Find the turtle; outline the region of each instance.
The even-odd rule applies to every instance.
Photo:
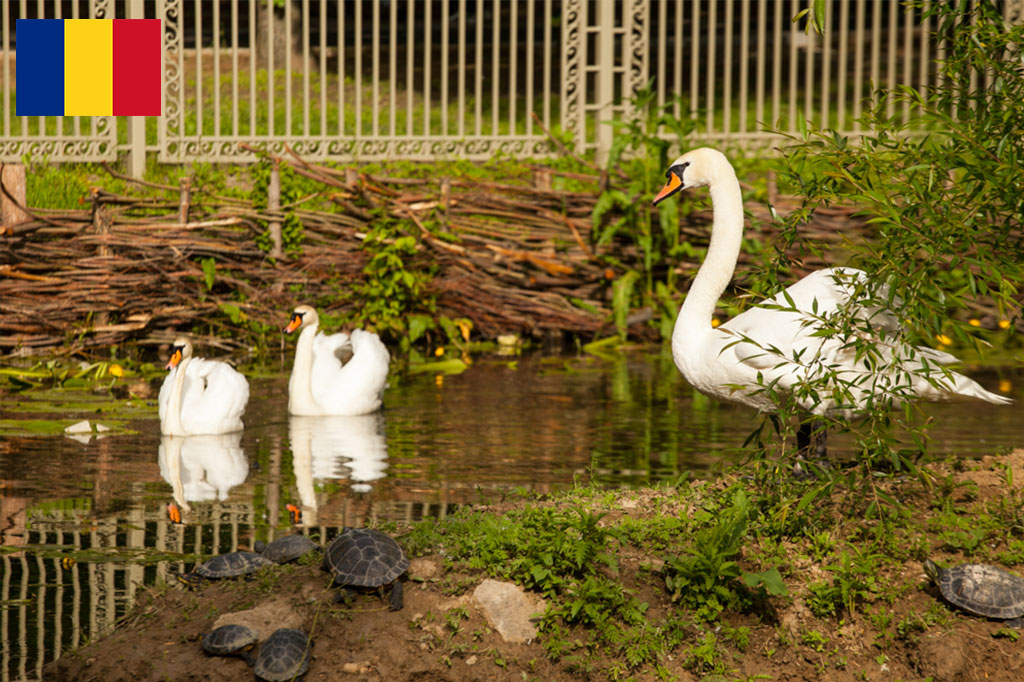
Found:
[[[239,656],[250,665],[254,665],[255,661],[251,651],[258,640],[258,634],[247,626],[236,624],[229,624],[214,629],[203,637],[200,644],[207,654],[221,656]]]
[[[925,572],[937,585],[943,597],[952,604],[969,613],[995,619],[1008,621],[1007,625],[1015,628],[1024,627],[1024,579],[995,566],[983,564],[963,564],[943,569],[931,560],[925,560],[923,567]]]
[[[255,572],[266,566],[274,565],[274,562],[256,553],[244,551],[236,551],[216,556],[197,566],[192,573],[178,575],[178,580],[193,588],[202,582],[202,579],[214,579],[231,578],[245,576]]]
[[[346,528],[326,549],[323,568],[333,573],[332,586],[339,586],[343,588],[336,601],[349,601],[353,587],[377,589],[383,598],[383,587],[392,583],[389,605],[391,610],[396,611],[403,608],[403,588],[399,579],[408,567],[409,562],[399,544],[388,535],[376,530]]]
[[[297,679],[308,670],[311,654],[312,641],[300,630],[289,628],[275,630],[262,645],[255,663],[254,671],[257,678],[270,682],[283,682]]]
[[[321,547],[304,535],[298,534],[292,534],[274,540],[268,544],[258,541],[254,542],[254,551],[260,554],[265,558],[277,563],[285,563],[299,559],[307,553],[314,550],[321,551]]]

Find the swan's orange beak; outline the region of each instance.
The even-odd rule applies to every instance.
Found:
[[[670,170],[667,174],[668,180],[666,184],[654,199],[653,203],[655,206],[665,199],[682,189],[682,181],[678,175]]]
[[[165,369],[170,370],[177,366],[180,362],[182,358],[182,352],[180,348],[175,348],[170,358],[165,366]]]
[[[288,324],[283,331],[286,333],[292,333],[301,326],[302,321],[302,317],[297,313],[293,313]]]

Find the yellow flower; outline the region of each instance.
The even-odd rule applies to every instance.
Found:
[[[980,320],[979,320],[975,318],[972,318],[968,320],[968,324],[971,326],[976,327],[980,327],[981,325]]]
[[[1005,379],[999,380],[999,385],[998,390],[1003,393],[1008,393],[1012,390],[1012,385],[1010,381]]]
[[[445,353],[445,349],[443,346],[435,349],[434,353],[436,357],[442,357]]]
[[[936,338],[939,344],[946,345],[952,345],[952,340],[948,336],[944,334],[939,334]]]
[[[124,370],[120,365],[116,364],[111,364],[108,369],[108,373],[116,377],[124,377]]]
[[[1011,325],[1010,321],[1005,319],[1003,320],[999,320],[998,325],[1000,329],[1008,329]]]
[[[457,325],[460,331],[464,340],[468,342],[470,337],[470,333],[472,329],[472,322],[467,320],[462,320],[457,323]]]
[[[713,317],[711,321],[711,324],[713,328],[714,328],[718,327],[721,323],[718,319],[718,318]]]

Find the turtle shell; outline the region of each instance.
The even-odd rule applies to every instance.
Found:
[[[283,682],[292,680],[303,674],[309,667],[312,643],[304,632],[296,629],[284,628],[274,631],[262,645],[255,663],[254,670],[257,677],[268,682]]]
[[[243,576],[257,571],[265,566],[274,565],[272,561],[256,553],[244,551],[237,551],[220,555],[212,558],[197,567],[194,571],[199,575],[208,579],[230,578]]]
[[[228,624],[215,629],[203,637],[201,643],[203,650],[209,654],[225,656],[235,654],[258,641],[258,635],[251,629],[243,625],[235,624]]]
[[[997,567],[984,564],[964,564],[947,568],[938,567],[933,561],[926,560],[924,566],[925,571],[936,583],[944,598],[954,605],[970,613],[996,619],[1014,619],[1024,616],[1024,579]]]
[[[312,550],[319,550],[321,547],[304,535],[298,534],[293,534],[276,539],[268,544],[256,543],[255,548],[263,557],[277,563],[285,563],[296,560]]]
[[[327,547],[324,562],[324,568],[334,572],[336,584],[346,586],[369,587],[377,587],[391,583],[400,577],[408,567],[409,563],[403,551],[396,541],[384,533],[370,529],[347,529]]]

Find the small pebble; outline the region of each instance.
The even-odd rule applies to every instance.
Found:
[[[476,655],[470,655],[465,661],[465,662],[467,666],[471,666],[477,663],[478,659]]]

